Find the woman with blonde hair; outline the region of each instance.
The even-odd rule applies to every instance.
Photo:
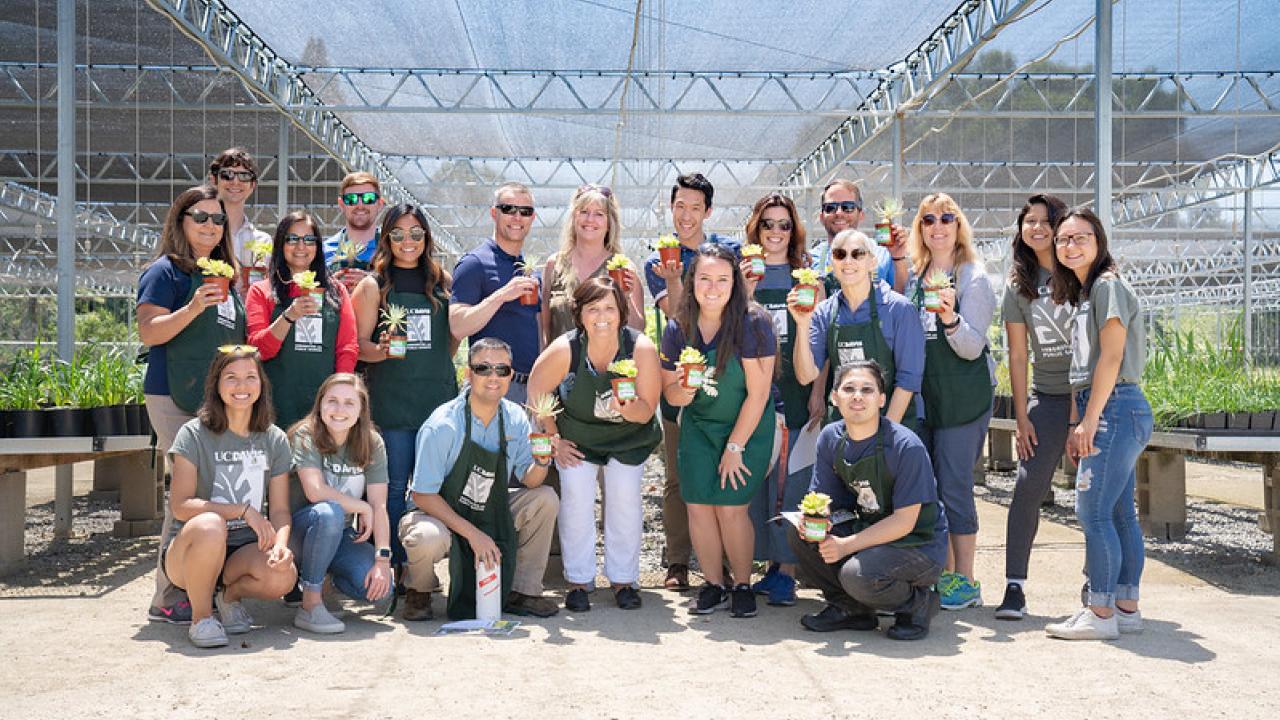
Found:
[[[991,282],[973,246],[971,225],[954,199],[943,193],[934,193],[921,200],[909,240],[912,263],[905,294],[917,306],[925,336],[925,362],[921,393],[924,409],[921,437],[929,450],[950,530],[950,546],[946,570],[939,581],[943,608],[955,610],[982,605],[981,584],[972,576],[978,523],[973,493],[973,468],[981,452],[990,421],[996,367],[988,346],[987,331],[993,319],[996,299]]]

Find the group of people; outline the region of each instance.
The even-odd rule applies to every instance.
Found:
[[[695,554],[705,582],[690,605],[692,612],[755,616],[758,595],[774,606],[795,604],[797,579],[821,590],[827,606],[800,621],[809,631],[876,630],[879,612],[893,615],[889,638],[922,639],[939,607],[958,610],[983,604],[974,564],[978,526],[971,477],[990,423],[995,371],[988,335],[997,300],[961,207],[942,192],[925,196],[907,228],[893,224],[879,244],[857,229],[865,215],[860,188],[838,179],[823,190],[820,219],[828,237],[811,249],[794,201],[773,193],[755,203],[741,242],[703,232],[713,210],[714,188],[700,173],[680,176],[670,194],[678,261],[656,251],[638,268],[609,262],[622,253],[619,202],[609,187],[586,185],[574,192],[556,253],[538,269],[522,252],[537,211],[530,188],[507,182],[493,193],[493,237],[464,253],[451,273],[441,266],[426,215],[413,204],[386,206],[377,178],[359,171],[344,177],[338,194],[345,225],[330,237],[307,212],[289,213],[268,237],[249,224],[244,205],[256,186],[257,166],[247,151],[232,148],[213,160],[208,184],[180,193],[167,216],[157,257],[141,275],[138,298],[139,333],[150,354],[145,383],[147,410],[173,473],[150,618],[189,624],[192,643],[213,648],[253,626],[244,597],[298,603],[295,626],[317,633],[342,632],[345,624],[323,604],[324,581],[355,600],[377,603],[403,591],[405,620],[431,619],[439,561],[449,558],[448,617],[474,616],[478,573],[498,567],[505,612],[548,618],[560,607],[542,591],[549,556],[558,538],[570,612],[589,612],[597,575],[595,506],[602,478],[604,569],[617,608],[639,609],[643,466],[657,445],[664,444],[667,589],[686,591]],[[1017,417],[1018,482],[1009,517],[1005,594],[996,617],[1020,619],[1040,503],[1063,451],[1079,462],[1077,507],[1086,536],[1086,606],[1048,632],[1064,639],[1110,638],[1142,628],[1137,603],[1144,548],[1133,508],[1134,466],[1152,426],[1139,386],[1146,342],[1135,296],[1116,270],[1102,225],[1088,209],[1069,210],[1052,196],[1033,195],[1019,215],[1003,309]],[[810,490],[830,497],[829,531],[822,542],[807,542],[789,518]],[[239,271],[229,291],[203,280],[212,260]],[[703,384],[689,383],[681,355],[697,350],[706,368]],[[642,275],[657,309],[658,337],[648,337]],[[634,394],[613,391],[623,364],[634,373]],[[466,367],[456,373],[453,356],[466,338]],[[752,583],[754,561],[768,562],[767,572]]]

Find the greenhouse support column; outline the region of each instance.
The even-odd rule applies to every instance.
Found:
[[[1095,71],[1096,75],[1095,90],[1095,210],[1108,236],[1112,234],[1112,49],[1112,0],[1096,0],[1095,37]]]
[[[1244,362],[1247,367],[1252,363],[1253,336],[1252,309],[1252,227],[1251,217],[1253,213],[1254,202],[1255,164],[1251,161],[1245,166],[1246,178],[1244,196],[1243,237],[1244,272],[1243,293],[1244,317],[1243,322]]]
[[[56,222],[57,232],[57,349],[60,357],[69,362],[74,354],[75,192],[75,20],[76,0],[57,0],[57,194]],[[65,464],[57,467],[55,474],[55,502],[54,535],[57,540],[70,538],[72,515],[73,465]]]
[[[892,197],[902,202],[903,166],[904,162],[902,150],[904,116],[899,112],[895,117],[892,130]]]
[[[289,152],[289,142],[291,122],[288,116],[282,114],[279,119],[280,123],[277,165],[278,187],[278,217],[284,217],[288,212],[288,170],[290,161]]]

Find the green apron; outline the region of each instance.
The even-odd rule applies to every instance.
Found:
[[[848,439],[847,430],[842,427],[836,452],[835,469],[836,474],[856,499],[853,509],[852,532],[857,534],[894,513],[893,496],[895,480],[888,470],[885,459],[883,439],[885,428],[885,420],[881,419],[876,436],[876,444],[874,453],[853,463],[845,461],[845,449]],[[912,531],[903,537],[887,544],[896,547],[916,547],[928,544],[933,540],[939,509],[938,502],[921,503],[919,515]]]
[[[732,357],[724,365],[723,374],[716,372],[717,397],[712,397],[699,390],[690,404],[681,412],[677,465],[681,482],[681,494],[686,503],[713,505],[745,505],[749,502],[765,478],[771,456],[776,423],[772,399],[766,399],[764,410],[755,430],[746,443],[742,461],[752,475],[746,477],[746,486],[733,490],[727,481],[721,489],[718,467],[731,433],[747,396],[745,373],[738,357]],[[706,351],[708,368],[716,364],[716,349]]]
[[[233,284],[224,303],[206,308],[180,332],[166,344],[166,369],[172,401],[183,411],[194,414],[202,403],[206,377],[219,346],[243,343],[246,337],[246,328],[244,307]],[[189,292],[183,302],[188,304],[203,281],[201,273],[191,273]]]
[[[301,317],[290,326],[277,355],[265,363],[266,374],[271,384],[277,426],[286,429],[310,412],[319,388],[326,378],[335,371],[336,339],[340,320],[338,310],[331,306],[326,295],[321,301],[320,314]],[[272,315],[273,323],[288,307],[287,303],[277,302]]]
[[[783,404],[786,428],[801,428],[809,419],[808,405],[812,384],[801,384],[796,380],[793,359],[793,350],[796,332],[796,324],[787,309],[786,298],[790,289],[756,289],[754,299],[773,317],[775,329],[779,336],[780,373],[775,383],[779,390]],[[786,325],[777,321],[780,312]],[[792,286],[797,284],[793,277]]]
[[[563,437],[575,443],[588,463],[604,465],[612,458],[626,465],[641,465],[662,439],[661,427],[656,416],[644,425],[626,421],[610,409],[613,373],[594,373],[589,367],[586,335],[574,329],[570,334],[574,374],[571,388],[563,398],[564,409],[557,422],[558,430]],[[624,327],[620,333],[619,350],[614,359],[630,358],[634,351],[635,338],[639,331]]]
[[[508,500],[505,425],[501,406],[496,414],[499,425],[499,448],[495,451],[486,450],[471,440],[472,415],[468,396],[464,418],[465,433],[463,443],[453,467],[443,481],[439,495],[456,514],[490,536],[498,547],[501,557],[502,597],[505,601],[514,577],[516,562],[517,536]],[[453,532],[449,560],[450,579],[446,613],[451,620],[475,619],[476,558],[470,543]]]
[[[833,422],[841,419],[838,410],[829,403],[836,369],[845,363],[857,360],[874,360],[880,365],[890,398],[896,385],[896,365],[892,349],[884,338],[878,314],[881,299],[878,281],[873,280],[869,300],[870,319],[866,322],[843,325],[838,323],[840,304],[844,302],[843,295],[837,302],[834,313],[827,330],[827,353],[830,370],[828,374],[826,391],[828,406],[826,422]],[[916,402],[913,396],[900,422],[913,431],[917,430]],[[880,413],[885,414],[890,406],[887,401]]]
[[[373,421],[383,430],[418,430],[433,410],[457,395],[456,375],[449,349],[448,299],[441,290],[437,290],[438,307],[433,307],[431,300],[423,293],[392,292],[387,295],[387,303],[400,305],[408,311],[407,333],[409,338],[405,357],[366,364],[366,370]],[[380,323],[375,327],[371,340],[376,342],[384,328]]]
[[[974,360],[966,360],[959,357],[951,347],[940,327],[939,314],[924,310],[923,283],[918,283],[912,300],[919,311],[925,334],[925,364],[921,392],[924,404],[924,425],[933,428],[957,427],[975,421],[992,409],[993,389],[987,364],[989,347],[984,346],[982,353]],[[957,296],[955,312],[960,313],[960,302]]]

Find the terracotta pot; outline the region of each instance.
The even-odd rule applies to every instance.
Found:
[[[636,379],[628,377],[612,378],[613,395],[620,401],[627,401],[636,399],[637,395]]]
[[[539,301],[539,296],[540,292],[539,287],[535,287],[524,292],[520,297],[520,304],[528,306],[537,305]]]
[[[231,279],[219,276],[203,276],[203,284],[208,285],[214,285],[220,289],[220,295],[217,301],[219,303],[224,302],[228,297]]]
[[[664,265],[671,263],[680,264],[680,247],[668,247],[658,248],[659,258],[660,263]]]
[[[679,378],[681,386],[686,389],[696,389],[702,387],[705,376],[705,372],[706,368],[705,364],[679,364]]]
[[[388,336],[389,346],[387,354],[389,359],[402,359],[406,357],[407,351],[407,335],[396,334]]]
[[[796,287],[796,309],[803,312],[810,312],[815,308],[818,289],[817,285],[801,284]]]
[[[805,514],[802,519],[802,525],[801,529],[803,537],[806,541],[815,543],[823,541],[826,538],[829,526],[829,518],[826,516],[815,516]]]
[[[625,292],[629,292],[631,288],[628,280],[627,273],[622,269],[608,270],[608,275],[618,287],[622,288]]]
[[[530,433],[529,438],[531,449],[531,454],[536,457],[543,458],[551,457],[553,455],[552,436],[545,433]]]
[[[891,244],[892,240],[892,223],[889,222],[875,223],[875,239],[878,245],[887,246]]]
[[[265,279],[267,270],[265,267],[254,266],[252,267],[241,267],[241,273],[242,283],[247,287],[252,285],[257,282]]]

